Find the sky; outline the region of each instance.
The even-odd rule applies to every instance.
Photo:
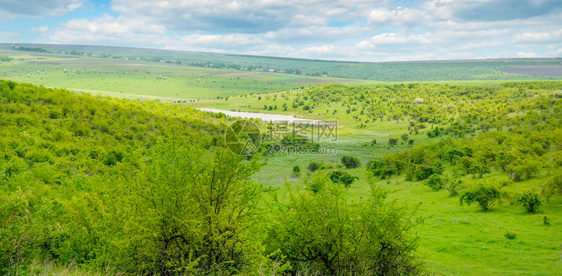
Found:
[[[118,46],[227,53],[315,59],[378,62],[383,61],[448,60],[489,58],[562,57],[562,0],[428,0],[424,1],[388,0],[173,0],[0,0],[0,42],[15,43],[43,43]]]

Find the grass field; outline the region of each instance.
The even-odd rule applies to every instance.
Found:
[[[148,62],[144,61],[115,59],[104,59],[63,55],[59,54],[22,52],[7,50],[1,50],[0,55],[8,55],[18,60],[0,64],[0,78],[50,87],[58,87],[76,90],[86,90],[114,96],[118,93],[130,95],[134,98],[146,96],[151,96],[187,99],[206,99],[230,96],[246,93],[260,93],[271,91],[289,90],[297,87],[328,83],[357,84],[369,84],[373,81],[302,76],[261,72],[252,72],[227,69],[212,69],[182,66],[175,64]]]

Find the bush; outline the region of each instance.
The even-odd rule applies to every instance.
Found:
[[[450,197],[458,195],[458,190],[462,188],[461,183],[462,185],[462,180],[450,180],[445,187],[449,193]]]
[[[355,157],[349,156],[342,156],[341,161],[344,166],[349,169],[350,168],[357,168],[361,166],[359,159]]]
[[[274,210],[277,223],[270,228],[269,247],[273,250],[278,248],[291,264],[292,270],[287,275],[298,275],[302,271],[313,270],[315,275],[415,275],[420,274],[419,264],[413,254],[417,246],[412,229],[415,225],[407,208],[399,207],[393,202],[385,202],[383,194],[375,191],[363,201],[351,200],[346,191],[338,185],[328,184],[318,193],[287,187],[289,201],[285,202],[276,201]]]
[[[547,198],[548,199],[555,194],[557,194],[562,195],[562,173],[558,173],[550,178],[543,186],[543,193]]]
[[[300,172],[301,172],[300,168],[297,164],[297,166],[294,166],[292,170],[293,176],[298,177],[300,176]]]
[[[516,238],[517,237],[517,233],[507,230],[504,235],[507,239],[512,240]]]
[[[429,186],[432,190],[437,191],[445,187],[447,181],[445,177],[434,174],[433,174],[425,181],[425,185]]]
[[[527,213],[533,213],[537,212],[540,207],[542,203],[541,199],[540,199],[538,194],[533,192],[528,191],[519,196],[519,197],[516,202],[526,208]]]
[[[333,183],[336,184],[342,184],[346,187],[348,187],[353,183],[355,179],[359,178],[355,177],[348,173],[343,171],[337,170],[336,171],[332,171],[328,176]]]
[[[473,203],[477,203],[483,211],[487,211],[494,204],[501,199],[501,195],[499,190],[495,187],[491,186],[486,186],[482,184],[474,187],[469,191],[465,193],[461,196],[460,200],[461,206],[463,203],[467,203],[467,205],[471,205]]]
[[[314,173],[315,172],[320,169],[320,164],[316,162],[313,162],[309,163],[309,164],[307,168],[310,172]]]

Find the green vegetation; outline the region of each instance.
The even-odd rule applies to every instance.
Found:
[[[560,59],[433,63],[392,63],[366,64],[168,52],[155,52],[81,47],[59,48],[40,45],[48,52],[1,50],[0,77],[12,81],[0,81],[0,274],[74,273],[87,275],[124,274],[369,274],[382,275],[427,273],[441,275],[472,273],[510,275],[526,274],[549,275],[558,273],[560,263],[562,184],[562,82],[506,73],[513,66],[559,66]],[[313,124],[301,124],[263,143],[258,155],[241,158],[224,149],[224,132],[235,120],[219,114],[199,112],[190,106],[279,114],[338,123],[329,128],[315,129]],[[380,83],[296,75],[297,69],[307,73],[391,81],[449,81],[445,83]],[[265,134],[275,134],[281,125],[256,122]],[[88,93],[38,87],[14,81],[23,81],[50,87],[64,87]],[[260,67],[277,73],[239,69]],[[94,96],[101,94],[150,102]],[[496,80],[455,83],[451,80]],[[498,79],[518,79],[506,83]]]
[[[288,187],[282,191],[264,186],[250,178],[264,165],[259,155],[248,160],[225,149],[221,139],[227,122],[223,115],[214,116],[189,108],[146,101],[132,101],[100,97],[0,80],[0,147],[2,154],[0,158],[0,222],[0,273],[5,274],[32,274],[38,272],[37,262],[49,267],[47,259],[71,268],[75,264],[88,271],[107,273],[153,274],[255,274],[259,271],[292,274],[311,270],[329,273],[355,272],[382,275],[420,272],[420,262],[415,256],[416,241],[412,214],[395,202],[389,202],[375,187],[369,200],[352,199],[340,188],[326,184],[325,171],[309,176],[322,185],[313,195]],[[304,232],[292,232],[293,221],[304,214],[313,222],[328,219],[313,236],[303,237]],[[344,172],[337,180],[347,186],[350,175]],[[295,243],[315,241],[295,252]],[[329,203],[327,213],[317,208],[323,203]],[[292,196],[305,197],[311,201],[292,200]],[[279,196],[286,191],[290,196],[282,201]],[[285,212],[303,207],[302,213]]]
[[[429,217],[422,226],[419,250],[428,264],[429,270],[438,274],[465,274],[474,269],[490,274],[516,274],[520,271],[538,271],[549,275],[559,261],[559,238],[551,233],[561,228],[559,205],[561,201],[559,179],[561,143],[561,81],[532,81],[526,82],[468,85],[402,84],[367,87],[328,85],[263,95],[242,95],[223,100],[203,101],[203,105],[224,109],[289,114],[308,119],[338,120],[337,142],[328,137],[319,139],[320,147],[335,147],[338,155],[269,156],[268,162],[255,177],[260,181],[273,185],[282,185],[284,175],[291,173],[290,167],[311,165],[315,168],[342,166],[341,156],[354,157],[367,166],[342,170],[357,178],[346,190],[355,198],[363,198],[371,184],[392,191],[388,196],[400,202],[420,203],[419,214]],[[540,190],[551,201],[540,200],[540,212],[525,216],[517,199],[528,190]],[[303,177],[306,189],[316,193],[325,188],[320,179]],[[506,231],[517,232],[516,245],[503,236]],[[519,250],[534,250],[538,246],[544,249],[539,253],[518,255]],[[286,108],[273,111],[263,110],[263,105],[275,105]],[[475,203],[463,208],[459,205],[460,197],[463,203]],[[320,170],[328,179],[332,170]],[[488,212],[474,212],[487,207]],[[298,179],[291,178],[290,182],[297,184]],[[498,265],[498,258],[506,262]]]

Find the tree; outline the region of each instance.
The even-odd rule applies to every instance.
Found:
[[[344,166],[349,169],[350,168],[356,168],[360,167],[361,164],[358,158],[351,156],[349,156],[345,155],[347,156],[342,156],[341,161]]]
[[[347,172],[341,171],[342,170],[337,170],[329,173],[328,176],[333,183],[336,184],[342,184],[346,187],[348,187],[358,178],[353,176]]]
[[[297,164],[296,166],[294,166],[292,170],[293,174],[295,177],[299,177],[300,176],[300,172],[301,172],[300,168]]]
[[[445,187],[448,181],[447,180],[445,177],[439,175],[433,174],[426,180],[425,184],[431,188],[432,190],[437,191]]]
[[[320,164],[316,162],[313,162],[309,163],[309,164],[307,168],[310,172],[314,172],[318,170],[319,170],[320,166]]]
[[[533,213],[537,212],[540,207],[542,203],[541,199],[540,199],[538,194],[530,191],[528,191],[522,194],[521,194],[517,200],[517,203],[521,205],[526,208],[527,213]]]
[[[501,193],[496,187],[488,185],[478,184],[480,185],[475,186],[470,190],[466,192],[460,197],[460,202],[462,206],[463,203],[467,203],[467,205],[471,205],[473,203],[477,203],[483,211],[487,211],[494,204],[501,199]]]
[[[213,158],[205,158],[205,152],[196,148],[178,148],[173,145],[165,145],[158,148],[152,157],[152,161],[144,166],[137,172],[123,174],[123,187],[130,192],[123,210],[134,210],[126,220],[124,228],[129,229],[120,242],[126,246],[122,249],[130,253],[129,257],[122,260],[133,271],[140,271],[163,274],[178,273],[207,273],[247,269],[260,260],[262,255],[260,251],[261,242],[254,227],[260,224],[257,216],[261,187],[249,178],[259,169],[260,164],[255,157],[249,162],[242,162],[242,158],[224,149],[217,149]]]
[[[543,185],[542,190],[544,197],[545,195],[548,200],[551,197],[555,194],[557,194],[562,195],[562,173],[558,173],[554,175]]]

